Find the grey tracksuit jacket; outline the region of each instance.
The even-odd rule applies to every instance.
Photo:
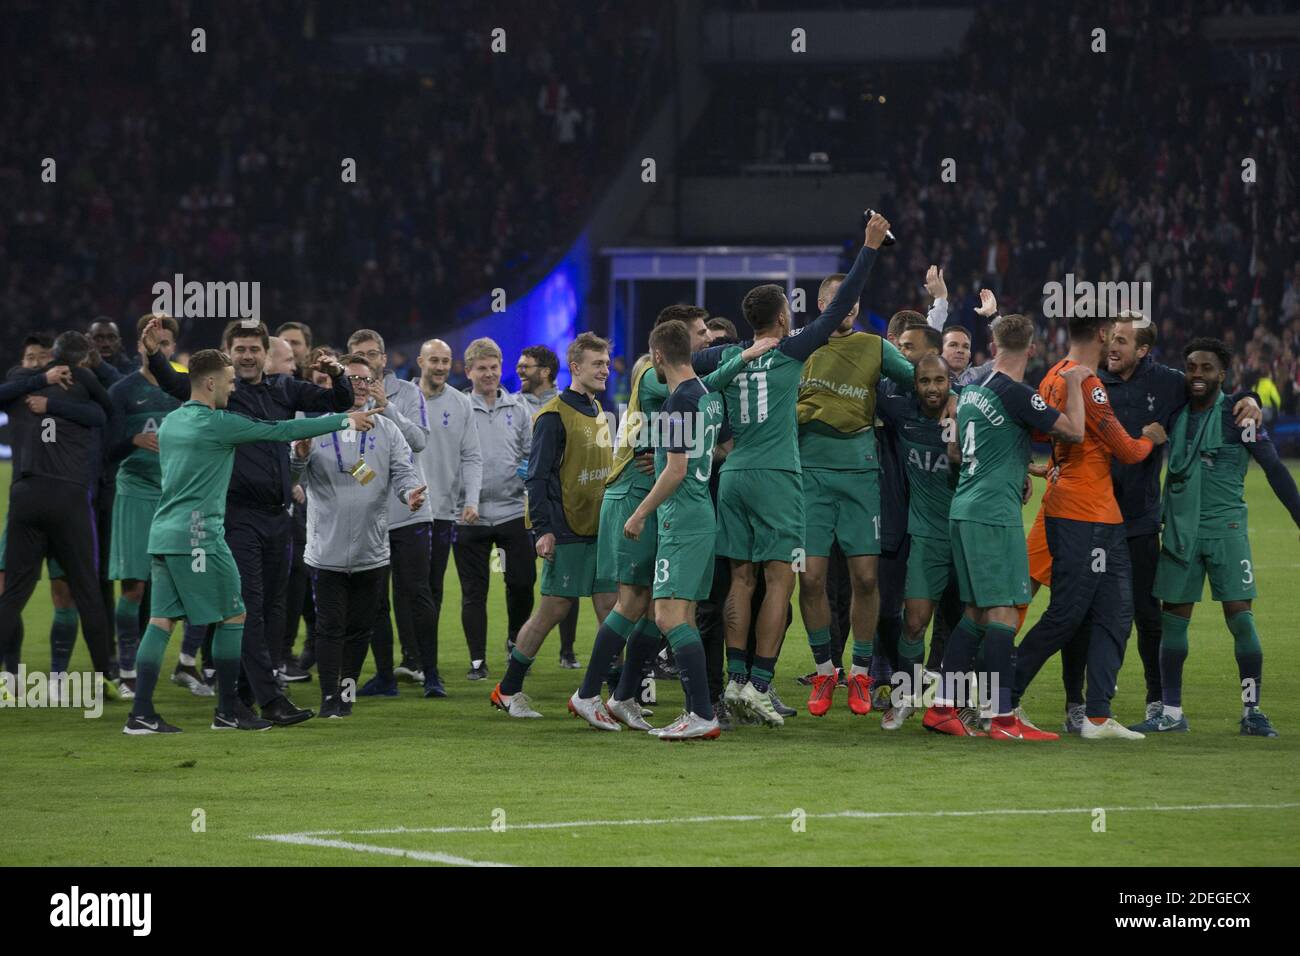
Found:
[[[523,479],[518,476],[518,470],[527,460],[531,447],[531,414],[526,403],[517,395],[498,387],[496,403],[490,408],[476,393],[469,394],[480,443],[483,467],[482,486],[479,504],[479,525],[495,525],[523,517],[525,492]]]
[[[426,445],[417,455],[417,463],[428,486],[428,496],[434,520],[459,520],[465,506],[480,507],[484,467],[478,427],[474,419],[473,403],[468,395],[445,385],[440,395],[425,398],[429,433]]]
[[[423,483],[411,460],[411,449],[397,425],[387,417],[376,416],[373,430],[363,433],[347,431],[313,439],[307,459],[300,458],[295,447],[290,460],[294,478],[308,492],[307,535],[303,561],[312,568],[351,573],[370,570],[389,564],[390,556],[388,525],[390,492],[404,503],[408,494]],[[364,486],[348,473],[364,452],[365,463],[377,474]]]
[[[384,378],[387,407],[382,414],[397,426],[410,448],[412,464],[423,483],[423,475],[418,456],[425,449],[429,433],[428,420],[425,400],[418,386],[411,382],[398,379],[389,371]],[[395,488],[390,488],[388,503],[388,527],[390,532],[405,526],[433,521],[428,498],[417,512],[411,512],[404,501],[398,499]]]

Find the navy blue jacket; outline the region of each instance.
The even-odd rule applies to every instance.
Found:
[[[1140,361],[1127,382],[1103,368],[1096,373],[1107,389],[1109,401],[1117,417],[1131,437],[1138,437],[1147,424],[1158,421],[1168,432],[1172,427],[1174,418],[1188,402],[1184,372],[1156,363],[1149,355]],[[1142,461],[1132,464],[1122,464],[1116,459],[1112,459],[1112,477],[1114,493],[1124,518],[1127,537],[1158,533],[1161,523],[1161,475],[1168,444],[1155,450]],[[1229,396],[1229,409],[1244,397],[1258,397],[1247,391]]]
[[[345,374],[334,377],[333,389],[325,389],[288,375],[268,375],[256,386],[238,380],[230,395],[227,410],[250,418],[268,421],[292,420],[298,411],[327,413],[350,411],[353,403],[352,389]],[[270,512],[283,512],[291,501],[291,489],[288,442],[254,442],[237,446],[227,499],[228,505]],[[183,401],[190,398],[190,378],[175,371],[159,350],[149,357],[149,368],[163,389]]]
[[[910,491],[906,478],[904,457],[900,450],[897,432],[892,427],[876,428],[878,443],[881,528],[881,549],[886,556],[901,549],[908,532],[908,522]],[[906,403],[915,399],[912,395],[901,390],[893,381],[882,378],[877,389],[877,406],[882,409],[886,403]]]

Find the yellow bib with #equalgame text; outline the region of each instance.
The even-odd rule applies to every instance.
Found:
[[[559,415],[565,431],[565,445],[559,468],[563,513],[572,533],[585,537],[595,537],[598,533],[600,509],[607,477],[611,468],[613,457],[608,423],[598,402],[594,402],[597,414],[592,418],[575,409],[558,395],[543,406],[534,417],[534,423],[541,415],[552,413]]]
[[[797,411],[799,423],[819,422],[844,435],[851,435],[873,425],[877,386],[882,366],[882,340],[879,336],[856,332],[846,336],[830,338],[827,343],[816,350],[804,364],[799,393]]]

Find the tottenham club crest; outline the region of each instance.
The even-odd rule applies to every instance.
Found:
[[[1154,395],[1148,393],[1147,398],[1149,412],[1154,412],[1155,402],[1156,400]]]
[[[1107,403],[1107,394],[1104,388],[1099,385],[1092,390],[1091,395],[1094,402],[1099,405]]]
[[[1034,392],[1030,399],[1030,403],[1033,408],[1039,411],[1043,411],[1047,408],[1047,404],[1040,394]]]
[[[448,411],[444,411],[442,414],[442,426],[445,428],[449,427],[449,418],[450,416]]]

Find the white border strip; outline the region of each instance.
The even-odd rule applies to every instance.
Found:
[[[1271,804],[1224,803],[1220,804],[1050,808],[1003,808],[967,810],[907,811],[846,811],[804,814],[806,819],[854,819],[951,818],[1005,816],[1089,815],[1096,809],[1104,809],[1107,813],[1126,812],[1187,812],[1253,810],[1284,810],[1300,808],[1300,802]],[[376,829],[303,831],[298,833],[257,835],[254,839],[357,850],[462,865],[503,865],[507,864],[479,863],[441,854],[373,846],[320,838],[341,835],[444,834],[494,832],[494,827],[486,826],[401,827]],[[763,815],[716,815],[673,818],[647,818],[616,820],[585,820],[507,824],[497,828],[495,832],[638,826],[674,826],[710,823],[791,820],[792,813]]]
[[[506,867],[510,864],[471,860],[446,854],[373,845],[340,840],[323,839],[315,836],[300,834],[281,834],[259,835],[255,839],[291,844],[339,849],[406,858],[426,862],[458,866],[481,867]]]

